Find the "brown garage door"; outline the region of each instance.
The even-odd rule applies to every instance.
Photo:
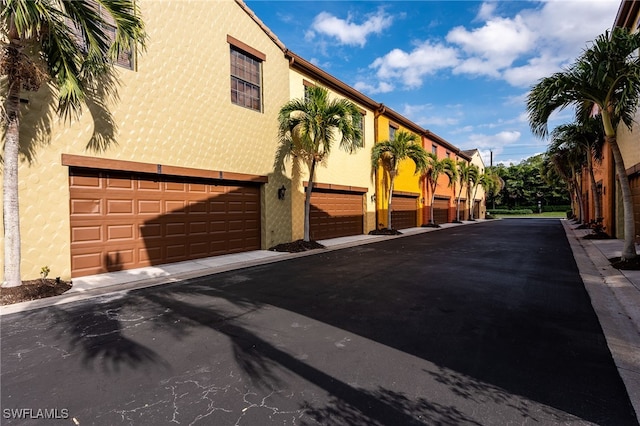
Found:
[[[459,221],[463,221],[468,219],[468,215],[466,199],[461,199],[458,205],[459,207],[456,213],[458,215],[459,213]],[[458,217],[455,219],[458,220]]]
[[[72,277],[186,260],[222,254],[260,249],[260,187],[256,185],[239,186],[226,182],[207,179],[186,178],[70,168],[71,259]]]
[[[436,198],[434,201],[433,212],[434,210],[434,217],[435,223],[440,224],[449,222],[449,199],[440,199]]]
[[[314,189],[311,198],[310,223],[310,238],[316,240],[363,234],[363,195],[360,193],[352,193],[344,191],[335,191],[319,189]]]
[[[417,197],[413,196],[398,195],[394,194],[392,200],[392,228],[397,229],[403,229],[417,226]]]

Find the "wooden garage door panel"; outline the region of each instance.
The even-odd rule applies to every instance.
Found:
[[[480,217],[480,201],[474,201],[473,214],[474,219],[479,219]]]
[[[256,186],[221,185],[209,180],[148,176],[136,174],[70,168],[71,251],[72,277],[205,257],[220,254],[260,249],[260,188]]]
[[[398,195],[392,197],[392,227],[395,229],[403,229],[417,226],[417,197],[396,196]]]
[[[435,199],[433,208],[434,214],[434,219],[437,224],[445,223],[449,222],[449,200],[445,199]]]
[[[467,203],[466,200],[461,200],[459,204],[459,220],[464,220],[468,219]]]
[[[363,207],[362,194],[357,194],[345,192],[315,190],[312,192],[310,218],[310,237],[314,240],[333,238],[352,235],[358,235],[363,233]]]

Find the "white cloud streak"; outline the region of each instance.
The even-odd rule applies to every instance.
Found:
[[[305,39],[311,40],[318,34],[324,35],[337,40],[340,44],[364,47],[367,42],[367,38],[372,34],[380,34],[386,29],[390,27],[393,21],[393,17],[386,14],[382,9],[376,13],[368,16],[364,22],[358,24],[349,16],[345,19],[339,18],[327,12],[323,12],[317,15],[314,20],[312,26],[312,30],[307,32]]]
[[[432,74],[442,69],[453,67],[459,63],[456,50],[448,47],[440,43],[434,44],[429,41],[425,41],[410,52],[406,52],[400,49],[394,49],[384,56],[377,59],[369,66],[376,70],[376,74],[379,79],[384,80],[396,79],[401,81],[406,87],[418,87],[422,85],[422,81],[425,76]]]

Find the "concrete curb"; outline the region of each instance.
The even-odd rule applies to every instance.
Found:
[[[596,240],[590,240],[582,238],[589,232],[578,231],[572,228],[568,221],[562,220],[563,224],[581,276],[604,333],[606,341],[636,414],[636,418],[640,420],[640,292],[628,278],[618,270],[612,267],[606,256],[597,246]]]

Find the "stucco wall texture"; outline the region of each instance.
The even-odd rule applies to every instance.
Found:
[[[61,154],[69,154],[269,176],[269,182],[263,186],[262,248],[291,240],[291,201],[277,199],[277,190],[282,184],[290,188],[290,177],[273,170],[277,138],[277,112],[289,98],[288,64],[281,50],[238,4],[231,0],[215,1],[215,8],[210,1],[140,0],[139,4],[149,37],[146,51],[137,56],[137,71],[118,69],[120,84],[118,98],[109,103],[117,129],[113,142],[104,151],[96,152],[86,148],[94,130],[107,130],[103,123],[96,124],[95,116],[86,107],[81,117],[66,124],[55,118],[39,133],[37,124],[43,116],[52,113],[46,108],[47,90],[22,95],[30,101],[23,110],[21,139],[25,141],[36,135],[41,146],[31,164],[23,161],[19,171],[22,244],[22,275],[25,279],[37,277],[43,265],[50,266],[51,276],[70,277],[70,237],[68,167],[61,165]],[[263,112],[258,112],[232,104],[230,100],[230,61],[228,35],[265,54],[263,66]],[[4,243],[2,234],[0,248]]]
[[[406,159],[400,162],[397,175],[394,182],[394,192],[405,192],[420,195],[416,201],[418,226],[422,224],[424,216],[423,206],[420,200],[422,192],[421,175],[416,173],[416,168],[415,164],[411,159]],[[376,200],[378,211],[378,227],[388,227],[388,193],[390,184],[387,173],[383,171],[382,167],[379,167],[377,174],[377,196]],[[379,141],[389,140],[389,129],[391,121],[385,114],[379,116],[377,121]],[[399,124],[396,132],[401,131],[414,133]],[[422,144],[421,138],[418,134],[417,144]]]
[[[374,112],[365,108],[350,98],[364,113],[364,147],[351,154],[345,151],[335,144],[326,160],[316,167],[314,183],[367,188],[364,201],[364,216],[363,232],[367,233],[375,228],[375,203],[371,197],[375,192],[375,186],[371,172],[370,163],[371,149],[375,142],[374,135]],[[309,168],[303,163],[294,168],[292,187],[292,203],[293,241],[302,238],[304,233],[304,201],[305,197],[304,184],[309,178]],[[312,78],[292,69],[290,73],[290,89],[291,99],[304,99],[304,80],[316,84]],[[330,97],[338,99],[345,97],[328,88]]]
[[[639,128],[637,124],[634,124],[631,130],[622,123],[618,126],[617,133],[617,141],[623,156],[626,168],[628,169],[640,163],[640,150],[638,147],[638,136]],[[638,110],[634,118],[635,123],[640,123],[640,110]]]

